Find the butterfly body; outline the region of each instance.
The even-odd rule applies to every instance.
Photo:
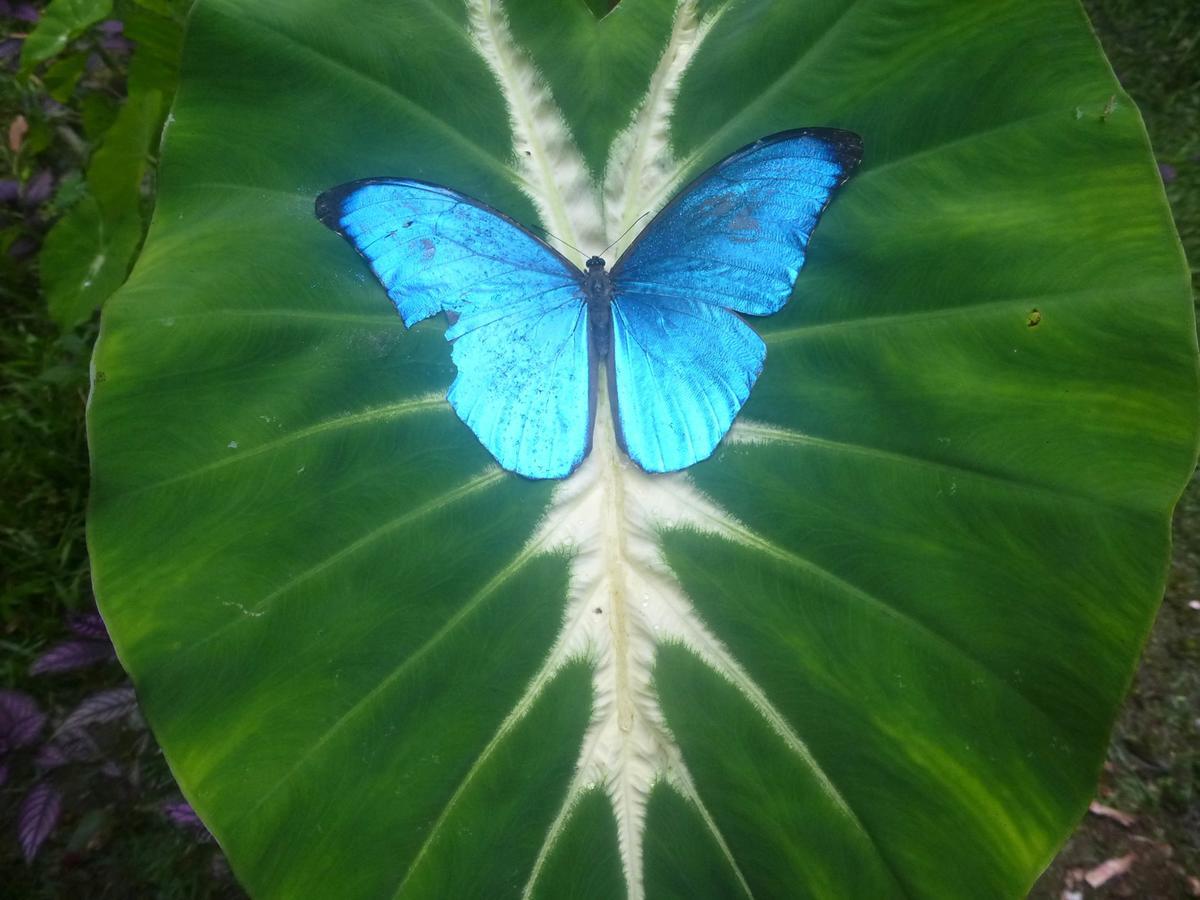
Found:
[[[530,478],[562,478],[579,465],[590,449],[600,367],[607,373],[609,398],[620,443],[631,459],[647,472],[674,472],[708,457],[727,432],[764,366],[766,345],[741,317],[771,315],[785,306],[805,259],[809,237],[834,191],[847,180],[861,158],[861,140],[851,132],[810,127],[770,135],[730,155],[689,184],[656,215],[609,270],[600,256],[589,257],[583,270],[506,215],[443,185],[407,179],[376,178],[347,183],[318,196],[317,218],[345,237],[370,264],[407,326],[441,312],[450,323],[445,335],[458,373],[447,394],[451,406],[504,468]]]
[[[608,359],[611,343],[611,307],[614,291],[611,277],[605,269],[605,260],[596,255],[587,260],[583,286],[587,302],[589,328],[591,344],[597,360],[602,361]]]

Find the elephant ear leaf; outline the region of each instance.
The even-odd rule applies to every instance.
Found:
[[[254,897],[1022,897],[1088,804],[1114,716],[1162,593],[1170,512],[1196,460],[1197,352],[1188,276],[1138,114],[1113,77],[1076,2],[625,0],[619,5],[502,0],[405,2],[199,0],[189,19],[182,84],[165,140],[155,221],[130,279],[105,307],[88,417],[94,477],[89,537],[99,607],[185,795]],[[568,257],[626,247],[653,213],[708,165],[761,136],[808,125],[861,134],[864,162],[823,215],[790,302],[753,326],[767,346],[764,372],[714,457],[676,474],[646,475],[619,450],[600,376],[591,454],[567,480],[529,481],[502,471],[444,400],[456,372],[439,321],[404,327],[362,259],[312,216],[317,194],[354,179],[391,175],[447,185],[546,232]]]

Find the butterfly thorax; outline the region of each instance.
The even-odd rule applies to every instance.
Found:
[[[584,276],[583,285],[587,300],[589,327],[593,348],[600,360],[608,357],[611,339],[611,304],[613,289],[611,277],[605,270],[605,260],[596,256],[587,259],[587,270]]]

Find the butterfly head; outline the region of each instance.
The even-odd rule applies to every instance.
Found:
[[[586,265],[589,272],[593,272],[599,270],[603,270],[606,264],[604,259],[598,256],[592,256],[587,260]]]

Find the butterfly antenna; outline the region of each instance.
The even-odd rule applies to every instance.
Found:
[[[644,218],[650,214],[650,210],[643,213],[628,226],[623,233],[603,250],[600,255],[603,256],[609,250],[618,243]]]
[[[588,254],[561,238],[560,238],[547,230],[538,226],[531,226],[535,229],[541,232],[548,237],[577,252],[586,257]]]

